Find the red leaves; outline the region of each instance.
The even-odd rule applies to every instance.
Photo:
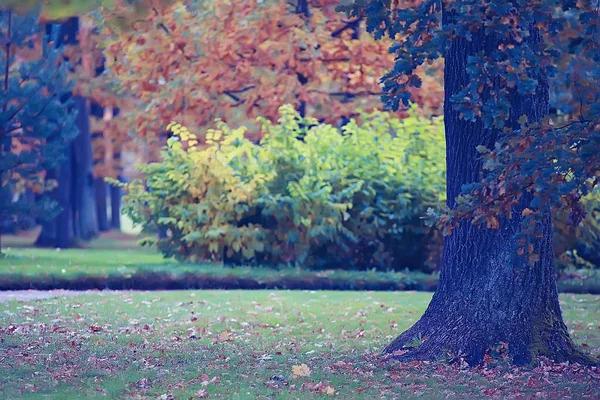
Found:
[[[145,81],[141,83],[141,87],[143,90],[148,91],[154,93],[158,91],[159,90],[157,86],[148,82]]]
[[[322,381],[317,383],[307,382],[302,384],[301,389],[302,390],[306,390],[317,393],[329,395],[335,395],[336,393],[335,389],[330,385],[327,383]]]
[[[258,126],[254,126],[254,117],[261,115],[273,120],[278,119],[278,108],[283,104],[307,105],[307,113],[335,124],[341,116],[351,116],[357,108],[368,109],[380,107],[378,79],[393,66],[393,56],[387,53],[390,40],[376,41],[365,32],[356,40],[351,39],[352,29],[347,29],[347,34],[332,37],[332,33],[345,24],[343,15],[334,11],[338,1],[311,2],[311,24],[307,25],[286,2],[277,1],[259,6],[253,1],[220,5],[210,12],[200,11],[198,16],[171,5],[160,6],[155,12],[140,16],[149,23],[137,23],[135,36],[105,29],[100,38],[106,43],[105,57],[111,62],[109,75],[103,75],[101,79],[111,81],[131,96],[133,113],[121,122],[125,129],[115,134],[121,136],[132,127],[149,145],[151,152],[159,152],[160,144],[154,136],[163,130],[164,121],[185,121],[185,125],[198,132],[211,127],[215,116],[250,128],[249,135],[259,136]],[[443,96],[441,82],[441,62],[421,71],[410,79],[423,81],[423,89],[414,91],[415,101],[424,106],[425,113],[440,114]],[[106,18],[118,17],[120,11],[113,13],[106,11]],[[334,95],[342,89],[349,95]],[[159,20],[165,25],[156,25]]]

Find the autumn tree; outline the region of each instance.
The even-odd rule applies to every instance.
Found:
[[[123,173],[123,155],[135,153],[145,161],[155,159],[166,138],[164,127],[174,119],[201,131],[219,118],[250,126],[252,135],[258,139],[260,126],[253,120],[260,115],[275,121],[280,105],[291,103],[303,113],[317,116],[322,122],[343,122],[357,115],[357,108],[368,110],[381,107],[378,97],[381,93],[376,77],[392,66],[393,58],[384,50],[389,43],[377,42],[364,32],[364,19],[347,19],[334,10],[339,0],[297,1],[292,4],[276,0],[264,2],[251,1],[240,4],[202,1],[173,2],[157,0],[135,2],[117,1],[113,3],[82,0],[66,9],[89,10],[95,7],[96,11],[82,18],[77,39],[69,43],[68,54],[77,83],[73,93],[93,102],[90,128],[93,139],[94,171],[98,220],[103,230],[109,228],[104,205],[106,189],[102,177],[116,178]],[[440,68],[435,65],[420,72],[426,84],[424,89],[412,90],[424,113],[437,114],[441,112]],[[120,197],[117,188],[111,187],[112,217],[112,227],[118,220],[118,202]],[[46,7],[46,19],[66,15],[50,1]],[[122,110],[118,119],[108,115],[114,109]]]
[[[47,177],[59,185],[51,192],[54,202],[60,203],[62,211],[60,216],[45,224],[37,241],[37,245],[65,247],[72,245],[79,239],[89,239],[96,235],[98,214],[102,217],[101,208],[95,206],[95,186],[99,186],[97,193],[105,189],[103,177],[117,175],[121,166],[120,157],[125,143],[129,143],[127,134],[121,134],[124,124],[115,124],[111,117],[120,103],[118,97],[112,95],[110,84],[96,74],[102,61],[94,39],[94,21],[85,17],[88,13],[103,9],[119,11],[119,18],[128,22],[143,18],[155,7],[161,7],[172,2],[164,0],[144,0],[135,2],[92,0],[26,1],[0,0],[0,9],[20,14],[37,11],[39,26],[46,26],[47,32],[56,35],[55,45],[63,52],[65,64],[70,67],[69,75],[76,83],[70,96],[62,96],[61,99],[77,110],[77,126],[80,133],[66,150],[63,158],[55,158],[64,161],[60,168],[55,168],[45,171]],[[111,226],[119,228],[120,189],[113,186],[110,190],[112,210]],[[93,103],[100,106],[102,115],[99,119],[90,121],[89,114]],[[90,130],[99,127],[101,132],[94,132],[97,140],[92,150]],[[92,165],[92,151],[96,164]],[[93,79],[96,85],[89,85]]]
[[[102,26],[100,41],[106,61],[107,73],[117,85],[116,93],[121,97],[130,97],[138,111],[123,110],[129,121],[128,127],[156,154],[164,139],[159,134],[169,122],[176,120],[196,131],[202,131],[213,124],[215,117],[247,126],[257,140],[260,128],[254,119],[260,115],[276,121],[280,105],[292,104],[302,113],[313,116],[321,121],[336,124],[343,119],[357,116],[357,108],[369,111],[382,106],[379,100],[381,93],[377,78],[393,65],[393,57],[386,52],[392,41],[376,41],[367,34],[359,34],[366,27],[363,19],[348,19],[334,10],[339,0],[320,0],[287,2],[276,0],[259,1],[251,0],[242,2],[220,2],[206,1],[195,8],[180,2],[154,7],[147,17],[133,22],[136,31],[126,30],[118,23],[121,10],[104,10],[99,22]],[[423,68],[422,75],[427,83],[425,89],[410,89],[424,93],[415,97],[429,114],[441,113],[441,88],[438,70],[434,65],[427,71]]]
[[[395,109],[410,99],[407,87],[421,85],[415,70],[419,65],[444,58],[444,115],[447,149],[447,212],[440,217],[446,232],[439,285],[426,312],[416,324],[393,341],[385,350],[388,355],[401,360],[464,359],[471,364],[480,363],[491,346],[506,344],[511,360],[517,364],[529,363],[542,355],[558,361],[591,361],[574,346],[562,318],[553,270],[551,206],[570,208],[574,224],[583,217],[577,200],[597,183],[599,173],[598,146],[600,136],[597,33],[599,21],[597,5],[589,1],[440,1],[436,0],[396,1],[370,0],[345,8],[353,16],[366,18],[369,31],[377,38],[387,35],[398,40],[389,50],[395,55],[395,67],[381,79],[385,93],[382,100]]]
[[[46,173],[64,160],[64,152],[78,132],[75,126],[76,113],[71,100],[63,99],[72,87],[66,66],[62,63],[63,49],[52,46],[57,36],[45,36],[44,27],[37,23],[39,11],[35,9],[21,14],[0,8],[0,40],[3,44],[0,54],[0,63],[2,67],[0,93],[0,221],[8,218],[13,220],[21,214],[36,218],[50,218],[60,211],[59,204],[45,195],[56,185],[55,177]],[[37,194],[38,198],[22,199],[29,189]]]

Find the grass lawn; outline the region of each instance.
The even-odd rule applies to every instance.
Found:
[[[132,289],[153,290],[176,289],[312,289],[339,290],[409,290],[434,291],[437,284],[437,274],[427,274],[411,271],[392,272],[331,270],[313,271],[291,268],[276,269],[260,267],[225,267],[211,263],[187,264],[164,259],[155,251],[140,248],[135,241],[125,235],[121,238],[113,235],[91,242],[89,248],[63,250],[22,247],[18,245],[7,250],[8,257],[0,258],[0,290],[42,289]],[[562,278],[557,282],[559,292],[600,294],[600,272],[586,279]],[[16,245],[15,239],[9,238]]]
[[[75,297],[22,302],[13,300],[0,305],[0,398],[157,398],[161,399],[214,398],[326,398],[330,395],[339,398],[476,398],[494,396],[501,398],[600,398],[600,370],[545,363],[532,370],[518,370],[499,362],[496,369],[478,368],[471,370],[455,365],[418,363],[378,365],[377,354],[391,339],[417,320],[426,307],[431,294],[419,292],[247,291],[171,291],[163,292],[94,293]],[[587,295],[561,295],[561,302],[567,323],[575,340],[586,345],[593,354],[600,354],[600,297]]]
[[[11,248],[6,251],[8,256],[0,260],[0,289],[102,289],[107,288],[118,289],[217,288],[245,289],[274,288],[323,288],[360,289],[364,288],[381,290],[416,289],[434,290],[438,276],[415,272],[345,271],[341,270],[310,271],[294,268],[275,269],[262,267],[224,267],[220,265],[206,263],[198,264],[187,264],[165,259],[157,252],[137,249],[121,249],[99,248],[61,250],[28,248]],[[23,287],[13,287],[21,282]]]

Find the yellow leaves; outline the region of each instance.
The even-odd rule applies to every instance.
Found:
[[[223,133],[221,130],[209,129],[206,134],[205,138],[207,144],[213,144],[218,141],[222,138]]]
[[[166,130],[172,132],[176,136],[180,138],[183,142],[187,142],[188,146],[192,147],[198,144],[197,138],[195,134],[190,133],[189,129],[180,124],[175,122],[172,122],[167,125]]]
[[[210,242],[209,245],[209,251],[212,253],[217,253],[219,249],[219,243],[217,242]]]
[[[292,374],[295,378],[302,377],[306,377],[310,376],[311,372],[310,368],[305,364],[300,364],[302,365],[296,365],[292,366]]]

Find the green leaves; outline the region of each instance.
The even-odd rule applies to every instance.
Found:
[[[600,22],[597,3],[588,1],[578,2],[556,0],[521,2],[517,5],[513,0],[443,2],[445,10],[441,13],[442,0],[411,2],[360,1],[342,8],[351,15],[366,18],[367,28],[377,40],[387,34],[397,42],[389,48],[395,56],[395,66],[381,80],[386,105],[394,110],[409,103],[408,88],[420,84],[415,77],[415,68],[441,57],[451,61],[466,45],[469,54],[462,68],[451,68],[446,71],[445,80],[456,84],[449,93],[447,108],[463,119],[483,126],[497,143],[489,149],[479,147],[485,172],[480,182],[466,187],[452,218],[444,218],[448,232],[460,217],[495,227],[498,215],[512,218],[513,208],[526,193],[530,193],[538,207],[567,208],[574,224],[581,221],[581,197],[595,188],[600,180],[600,84],[600,49],[597,38]],[[538,98],[537,102],[544,102],[547,94],[550,103],[549,114],[545,119],[545,111],[533,113],[535,106],[525,99]],[[537,213],[524,217],[523,229],[533,235],[537,220],[544,213]]]
[[[243,137],[243,129],[233,130],[223,123],[218,123],[218,129],[206,132],[207,146],[201,149],[189,144],[196,139],[188,130],[176,124],[171,126],[175,135],[169,142],[160,162],[141,166],[140,170],[147,176],[144,182],[129,184],[125,201],[127,214],[147,228],[157,223],[169,231],[169,237],[158,242],[164,254],[175,254],[181,259],[211,259],[230,262],[272,264],[298,264],[308,267],[331,266],[353,268],[375,267],[387,269],[403,265],[406,249],[397,244],[403,240],[415,252],[425,253],[425,249],[417,245],[428,232],[419,219],[428,207],[438,207],[444,200],[445,182],[443,125],[441,120],[431,120],[415,117],[416,109],[411,110],[409,117],[399,120],[385,113],[360,114],[361,125],[353,120],[341,132],[332,126],[301,118],[291,105],[280,108],[278,125],[261,118],[266,137],[257,146]],[[305,133],[302,141],[296,138],[301,126],[310,122],[314,123]]]

